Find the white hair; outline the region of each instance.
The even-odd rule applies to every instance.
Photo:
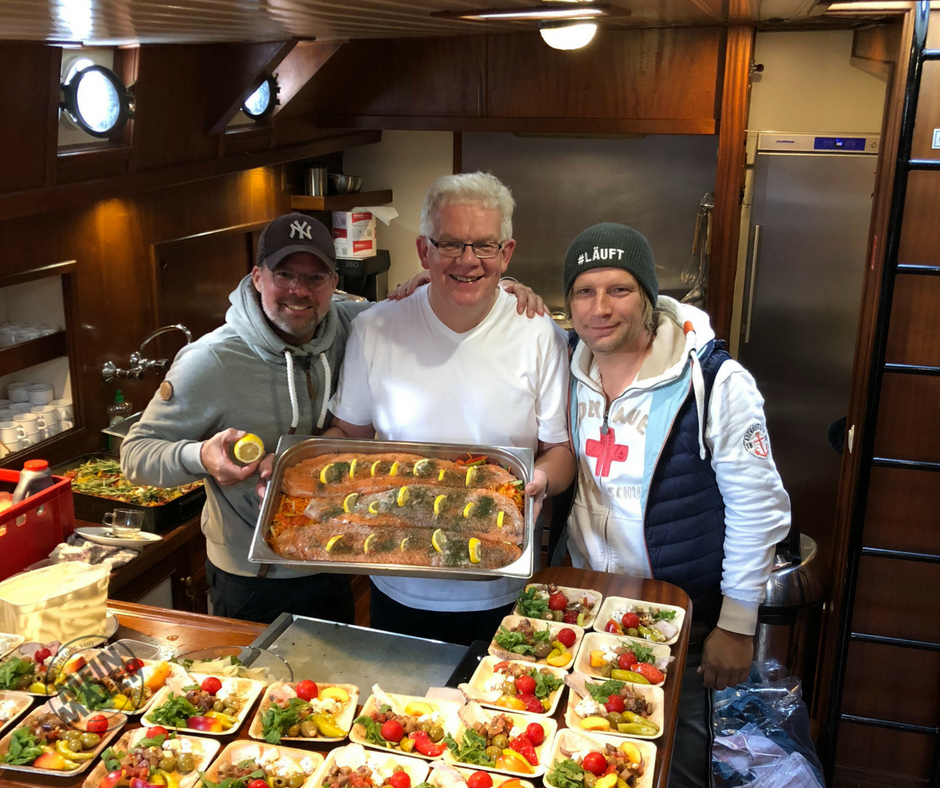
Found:
[[[512,214],[516,203],[509,189],[494,175],[478,171],[445,176],[438,179],[432,184],[426,195],[421,215],[420,234],[425,237],[432,236],[437,232],[437,221],[441,208],[448,205],[473,204],[485,208],[499,211],[501,219],[501,234],[499,240],[503,242],[512,238]]]

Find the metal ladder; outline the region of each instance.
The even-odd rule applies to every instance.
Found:
[[[916,5],[913,39],[903,106],[892,198],[887,231],[885,269],[881,288],[873,349],[874,354],[861,455],[853,518],[850,529],[845,594],[837,635],[837,650],[828,718],[829,738],[823,760],[828,785],[832,783],[839,723],[847,722],[934,737],[933,760],[928,784],[930,788],[940,788],[940,727],[905,723],[892,720],[848,714],[841,712],[849,643],[853,641],[940,652],[940,643],[870,634],[851,630],[860,557],[870,557],[940,564],[940,555],[862,546],[871,471],[873,467],[901,468],[921,472],[940,474],[940,463],[923,462],[874,456],[875,430],[884,374],[903,374],[940,376],[940,367],[886,363],[885,356],[896,276],[940,276],[940,266],[923,266],[897,263],[909,172],[917,170],[940,171],[940,160],[911,159],[913,135],[923,64],[929,60],[940,60],[940,50],[926,50],[929,2],[921,0]]]

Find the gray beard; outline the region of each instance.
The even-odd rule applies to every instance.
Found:
[[[292,327],[275,315],[269,314],[262,304],[263,312],[270,323],[283,333],[296,339],[300,339],[309,334],[314,333],[322,320],[323,316],[318,314],[309,322],[301,328]]]

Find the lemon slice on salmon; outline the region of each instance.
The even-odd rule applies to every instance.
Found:
[[[430,463],[430,459],[424,458],[415,463],[413,470],[413,475],[417,476],[424,473],[429,469]]]
[[[463,518],[469,518],[471,515],[475,507],[475,503],[471,502],[464,507],[463,514]]]
[[[346,513],[351,513],[355,507],[359,497],[359,493],[351,493],[345,497],[343,503],[343,508]]]
[[[375,475],[377,466],[380,464],[381,460],[379,460],[374,462],[371,466],[370,471],[370,475],[374,477]]]
[[[470,486],[474,481],[478,473],[477,469],[476,467],[472,467],[467,470],[465,485]]]
[[[409,500],[410,496],[408,486],[402,486],[399,491],[397,497],[397,503],[399,507],[403,507]]]
[[[439,473],[438,477],[439,481],[444,481],[445,474],[445,470],[443,468]]]
[[[441,529],[437,529],[432,536],[432,545],[437,552],[442,553],[443,549],[447,542],[447,538]]]
[[[330,538],[327,543],[325,548],[327,553],[331,552],[336,543],[343,538],[344,534],[338,534]]]
[[[397,475],[400,468],[400,463],[396,462],[393,462],[388,475],[392,476]]]
[[[401,551],[405,551],[408,543],[411,539],[407,537],[403,539],[402,540],[400,544],[400,549]]]
[[[233,455],[236,461],[244,465],[248,465],[262,457],[264,453],[264,445],[262,440],[256,435],[250,433],[237,440],[233,447]]]
[[[368,510],[370,514],[379,514],[378,507],[378,501],[374,501],[369,504]]]
[[[434,501],[433,508],[433,512],[435,516],[439,515],[444,501],[448,496],[445,494],[441,494],[436,497]]]
[[[320,476],[319,474],[319,479],[321,483],[326,484],[327,482],[327,475],[329,469],[333,467],[334,463],[329,463],[321,469]]]
[[[366,539],[363,546],[364,553],[368,554],[371,543],[375,540],[377,534],[370,534]]]
[[[499,511],[497,518],[496,524],[498,528],[502,528],[505,515],[505,511]]]
[[[476,564],[481,562],[481,540],[477,538],[471,538],[468,543],[470,562]]]
[[[355,457],[350,463],[349,476],[350,479],[354,479],[358,461]]]

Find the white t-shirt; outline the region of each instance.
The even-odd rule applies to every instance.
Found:
[[[563,331],[547,316],[530,319],[516,312],[516,298],[500,290],[494,307],[479,325],[464,333],[454,332],[440,321],[430,306],[426,286],[404,301],[385,301],[368,310],[353,322],[337,391],[330,405],[337,418],[358,425],[373,424],[380,440],[446,442],[523,447],[537,451],[538,442],[559,443],[567,442],[567,342]],[[372,580],[385,593],[403,605],[426,610],[470,611],[492,609],[512,601],[525,582],[508,578],[482,582],[376,577]]]

